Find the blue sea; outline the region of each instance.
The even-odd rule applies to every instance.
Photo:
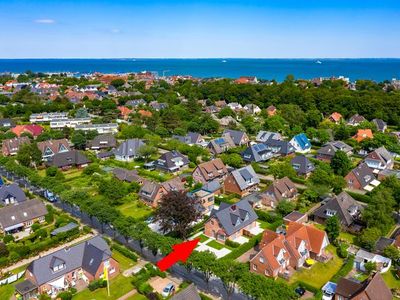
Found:
[[[66,72],[87,73],[91,72],[114,73],[120,73],[146,71],[156,72],[160,75],[189,75],[202,78],[217,77],[236,78],[240,76],[255,76],[261,79],[274,79],[281,82],[290,73],[297,78],[308,79],[319,77],[342,76],[348,77],[352,80],[363,79],[369,79],[377,81],[390,80],[394,78],[400,78],[400,59],[230,59],[225,59],[0,59],[0,72],[8,72],[19,73],[29,70],[36,72]]]

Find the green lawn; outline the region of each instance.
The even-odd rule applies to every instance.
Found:
[[[208,240],[209,238],[210,237],[203,235],[205,234],[200,234],[202,235],[195,237],[197,238],[195,239],[200,238],[200,243],[202,243]]]
[[[344,261],[336,255],[335,249],[331,244],[327,248],[328,251],[334,254],[333,259],[326,263],[317,262],[309,269],[303,269],[296,271],[290,280],[290,283],[293,283],[297,281],[301,281],[305,282],[318,289],[319,289],[328,281],[329,281],[332,276],[336,274],[342,265]]]
[[[108,298],[107,292],[107,288],[98,289],[92,292],[88,289],[83,290],[85,291],[80,292],[73,297],[73,300],[103,300],[107,299],[110,300],[114,300],[124,295],[130,291],[134,288],[131,282],[131,277],[125,277],[120,274],[115,278],[111,280],[110,289],[110,295]],[[139,299],[141,298],[136,298]]]
[[[132,296],[126,299],[129,300],[146,300],[147,298],[145,296],[138,293],[136,294],[135,294]]]
[[[116,250],[113,250],[112,253],[112,257],[119,262],[119,264],[121,271],[123,271],[128,269],[132,267],[137,263],[125,256],[123,254]]]
[[[382,276],[385,282],[389,288],[400,288],[400,280],[396,277],[395,272],[395,270],[391,269],[387,272],[382,274]]]
[[[351,244],[356,244],[356,237],[357,239],[356,235],[351,234],[347,232],[340,232],[339,237],[339,239],[345,240],[347,242]]]
[[[118,206],[118,210],[124,215],[126,216],[130,216],[136,219],[140,219],[148,217],[152,213],[152,209],[144,204],[143,204],[139,202],[141,200],[133,200]]]
[[[206,245],[218,250],[223,249],[221,248],[225,248],[225,245],[224,245],[220,243],[215,240],[211,240],[210,242],[206,244]]]
[[[6,285],[0,286],[0,299],[8,300],[13,296],[14,292],[14,285],[12,284],[8,284],[10,285]]]

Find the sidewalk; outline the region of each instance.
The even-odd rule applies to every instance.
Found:
[[[8,267],[1,270],[1,272],[5,273],[28,264],[37,259],[43,256],[45,256],[49,254],[64,248],[78,243],[82,241],[90,238],[94,236],[95,235],[90,233],[69,242],[50,249],[46,251],[44,251],[39,254],[35,256],[24,259]]]

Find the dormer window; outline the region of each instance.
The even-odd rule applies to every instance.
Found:
[[[336,215],[336,211],[335,210],[327,209],[326,211],[326,215],[330,217],[335,216]]]
[[[259,258],[260,263],[264,263],[264,258],[262,257]]]

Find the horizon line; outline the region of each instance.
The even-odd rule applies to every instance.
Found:
[[[378,60],[379,59],[393,59],[400,60],[400,57],[35,57],[24,57],[14,58],[0,57],[0,60],[63,60],[67,60],[76,59],[83,60],[87,59],[100,60],[110,59],[121,60],[131,60],[135,59],[142,60],[147,60],[166,59],[164,60],[172,59],[176,60],[205,59],[219,59],[224,60],[233,59],[264,59],[285,60],[289,59],[294,60],[314,60],[318,59],[327,60],[364,59]]]

